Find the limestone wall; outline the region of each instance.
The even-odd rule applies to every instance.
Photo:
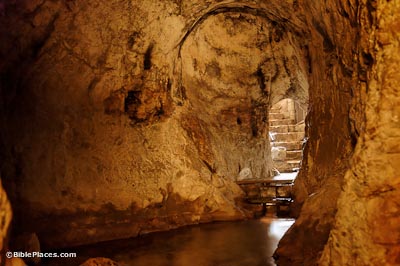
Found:
[[[3,188],[1,184],[0,185],[0,251],[5,251],[8,245],[7,241],[9,236],[9,227],[11,222],[12,216],[12,212],[9,200],[8,199],[7,195]],[[1,257],[0,260],[0,264],[3,263],[3,257]]]
[[[349,160],[357,140],[357,134],[353,128],[353,123],[361,123],[358,118],[350,117],[352,108],[352,95],[359,93],[359,86],[353,82],[358,72],[357,35],[355,3],[331,0],[324,5],[319,5],[311,1],[305,1],[300,6],[305,14],[310,34],[310,40],[307,48],[309,52],[309,82],[310,86],[309,95],[308,115],[306,119],[306,135],[308,139],[304,152],[301,170],[296,180],[294,189],[295,199],[295,207],[293,212],[298,218],[296,222],[280,242],[276,255],[279,265],[315,265],[329,236],[330,231],[333,225],[337,208],[337,200],[340,194],[342,181],[346,171],[350,165]]]
[[[369,34],[369,42],[362,43],[363,50],[371,52],[371,64],[366,74],[367,80],[361,83],[364,97],[359,100],[365,105],[365,129],[361,133],[351,164],[351,170],[347,171],[338,205],[338,212],[336,216],[335,224],[320,260],[320,265],[400,265],[400,211],[399,207],[400,195],[399,163],[400,125],[399,121],[400,111],[399,105],[400,99],[400,76],[397,70],[400,63],[400,34],[399,19],[400,5],[398,1],[376,1],[372,7],[373,13],[373,21],[361,20],[361,24],[365,27],[364,35]],[[374,25],[368,24],[374,21]]]
[[[281,8],[273,11],[278,2],[272,2],[257,12],[256,3],[241,4],[228,1],[211,5],[205,1],[177,3],[173,1],[2,1],[1,28],[1,84],[2,158],[1,169],[16,212],[15,231],[35,231],[44,247],[58,247],[132,236],[150,231],[163,230],[187,224],[218,220],[242,219],[249,215],[236,205],[235,199],[243,195],[234,181],[242,169],[249,168],[255,178],[269,177],[271,166],[267,124],[267,109],[270,101],[288,93],[306,96],[305,62],[297,35],[283,28],[281,16],[291,17],[291,11]],[[273,15],[278,17],[273,24],[268,18]]]
[[[399,193],[396,170],[399,160],[394,143],[398,143],[397,111],[394,106],[399,102],[396,87],[398,75],[391,71],[398,66],[398,27],[395,26],[397,18],[396,11],[398,2],[372,1],[352,2],[332,1],[323,9],[317,10],[314,5],[307,6],[314,14],[314,18],[309,22],[315,26],[313,45],[320,44],[323,49],[319,49],[320,58],[314,69],[320,73],[310,75],[310,111],[308,122],[309,142],[306,148],[306,159],[296,185],[297,202],[302,202],[302,192],[305,200],[295,224],[281,242],[277,253],[279,265],[399,265],[399,255],[398,226],[400,219],[395,202]],[[324,39],[318,42],[316,33]],[[329,92],[328,87],[336,88]]]
[[[306,120],[308,141],[301,171],[295,185],[297,221],[282,241],[278,252],[280,265],[315,265],[323,253],[321,263],[331,263],[331,251],[344,263],[368,263],[367,251],[378,247],[376,262],[396,263],[397,238],[388,232],[397,229],[395,165],[398,160],[396,151],[397,107],[396,72],[397,24],[391,8],[397,8],[397,1],[314,1],[310,0],[282,1],[156,1],[44,0],[4,1],[0,2],[0,74],[1,169],[5,185],[16,211],[16,230],[36,231],[44,245],[55,247],[132,236],[149,231],[162,230],[187,224],[223,219],[240,219],[247,216],[234,202],[242,193],[233,181],[243,168],[250,168],[255,177],[268,177],[270,165],[266,108],[284,98],[290,98],[309,103],[309,114]],[[377,26],[382,30],[376,43],[373,37]],[[388,231],[375,229],[389,220]],[[359,217],[350,220],[353,205]],[[352,232],[343,235],[342,227]],[[359,225],[350,230],[355,221]]]

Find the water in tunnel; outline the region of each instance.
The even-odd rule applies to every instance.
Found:
[[[137,238],[107,242],[96,245],[90,245],[68,250],[64,252],[76,251],[78,256],[67,261],[61,258],[51,259],[46,259],[45,264],[51,266],[79,265],[87,260],[93,264],[86,262],[85,266],[106,263],[110,261],[91,259],[99,256],[111,258],[120,265],[126,265],[145,266],[149,265],[160,266],[166,265],[173,266],[183,266],[192,265],[211,266],[215,265],[226,266],[246,266],[250,265],[261,266],[276,266],[272,256],[277,246],[279,240],[286,231],[293,223],[294,219],[283,219],[261,218],[263,219],[234,222],[226,222],[212,223],[199,226],[191,226],[166,232],[144,235]]]

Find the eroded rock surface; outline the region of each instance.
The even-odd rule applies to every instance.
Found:
[[[320,261],[320,265],[400,265],[400,182],[398,177],[400,156],[400,125],[399,121],[400,111],[399,105],[400,95],[399,89],[400,77],[396,70],[400,63],[400,49],[399,20],[400,4],[395,2],[377,1],[370,7],[373,11],[373,21],[364,16],[361,22],[365,35],[369,34],[369,42],[361,43],[365,52],[369,51],[371,55],[370,60],[371,64],[366,73],[367,79],[363,89],[366,96],[359,101],[365,105],[365,128],[362,132],[352,160],[351,170],[346,173],[344,186],[338,204],[338,211],[334,226]]]
[[[204,11],[205,2],[197,2],[190,5],[166,1],[61,1],[37,1],[3,2],[1,57],[2,92],[1,119],[6,128],[2,135],[2,154],[6,159],[0,167],[7,177],[6,183],[16,210],[15,230],[36,232],[44,248],[65,246],[132,236],[151,231],[164,230],[188,224],[218,220],[244,219],[249,215],[235,203],[244,194],[234,182],[242,169],[249,168],[254,178],[265,178],[271,175],[270,149],[267,134],[267,109],[269,104],[285,94],[295,94],[305,101],[307,97],[306,64],[297,36],[270,19],[266,7],[260,14],[251,6],[236,3],[212,5]],[[278,9],[286,16],[291,16],[286,9]]]
[[[12,212],[9,200],[8,199],[6,192],[4,190],[0,179],[0,251],[4,251],[7,247],[7,239],[9,232],[9,228],[12,217]],[[0,258],[0,263],[2,263],[2,258]]]
[[[92,258],[84,262],[81,266],[118,266],[120,265],[116,262],[106,258],[102,258],[100,257],[98,258]]]
[[[315,265],[319,260],[322,265],[345,265],[398,264],[398,234],[399,217],[397,207],[398,183],[396,177],[398,130],[397,50],[398,33],[396,1],[313,1],[309,0],[295,1],[96,1],[33,0],[29,1],[0,1],[0,22],[1,126],[1,171],[16,211],[17,228],[36,232],[44,245],[55,247],[133,236],[144,232],[167,229],[187,224],[216,220],[245,218],[246,214],[234,201],[243,194],[234,182],[243,169],[249,169],[253,178],[269,177],[271,168],[266,109],[281,99],[289,97],[310,104],[306,124],[307,143],[302,168],[295,185],[297,221],[282,241],[277,253],[279,265]]]

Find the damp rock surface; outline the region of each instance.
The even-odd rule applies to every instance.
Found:
[[[36,232],[43,247],[60,247],[134,236],[153,231],[166,230],[188,224],[220,220],[244,219],[249,214],[238,205],[243,193],[234,182],[244,169],[249,169],[255,179],[271,176],[272,163],[270,157],[267,108],[282,99],[289,97],[309,105],[306,121],[306,143],[301,169],[294,187],[295,204],[292,212],[298,219],[282,240],[276,254],[279,265],[399,265],[398,206],[398,121],[398,18],[396,1],[312,0],[286,1],[140,1],[56,0],[4,1],[0,3],[0,72],[1,176],[14,209],[15,231]]]

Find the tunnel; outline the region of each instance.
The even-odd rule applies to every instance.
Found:
[[[249,204],[245,185],[251,181],[264,185],[283,173],[294,173],[296,178],[290,185],[290,201],[285,212],[294,222],[283,236],[276,237],[279,242],[271,265],[400,265],[400,121],[400,75],[397,70],[400,64],[400,3],[396,0],[328,0],[324,1],[302,0],[137,0],[0,0],[0,179],[0,231],[1,265],[14,265],[5,257],[18,243],[33,242],[43,251],[62,250],[155,234],[173,235],[176,229],[193,225],[210,226],[214,223],[249,221],[254,225],[261,214],[270,213],[269,205]],[[28,265],[46,265],[46,261],[29,260]],[[261,236],[244,228],[251,240]],[[235,235],[228,225],[222,230]]]

